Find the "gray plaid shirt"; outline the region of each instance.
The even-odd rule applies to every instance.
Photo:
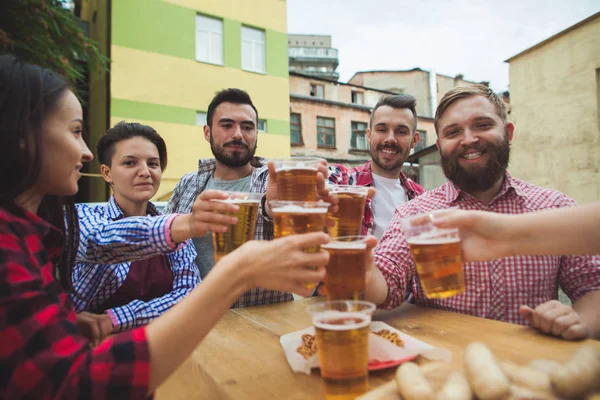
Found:
[[[196,198],[204,189],[210,176],[212,176],[216,167],[216,159],[200,159],[198,172],[192,172],[184,175],[176,186],[170,199],[163,213],[189,213]],[[291,293],[269,290],[261,288],[255,288],[246,292],[235,301],[231,308],[238,308],[291,301],[293,297]],[[267,160],[256,156],[251,162],[253,169],[250,192],[255,193],[266,193],[268,173]],[[260,205],[254,240],[272,240],[273,227],[271,219],[264,212],[264,195]]]

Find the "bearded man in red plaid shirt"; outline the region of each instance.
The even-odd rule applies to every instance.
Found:
[[[374,265],[368,266],[366,297],[384,309],[391,309],[400,305],[405,294],[412,289],[416,304],[481,317],[531,326],[546,333],[572,340],[597,336],[600,330],[600,256],[512,256],[490,262],[469,262],[464,264],[465,292],[447,299],[428,299],[421,288],[406,238],[400,226],[400,218],[455,206],[461,209],[490,211],[507,214],[517,214],[547,209],[574,206],[574,200],[557,191],[536,186],[514,178],[507,171],[510,145],[513,139],[514,125],[508,121],[506,105],[502,99],[486,86],[473,85],[454,88],[442,98],[435,114],[435,125],[442,166],[448,182],[397,208],[389,225],[375,251]],[[559,285],[571,299],[572,306],[563,305],[557,299]]]

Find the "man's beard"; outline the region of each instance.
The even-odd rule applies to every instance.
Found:
[[[216,160],[222,164],[233,168],[242,167],[248,164],[253,159],[257,146],[257,142],[251,150],[247,144],[239,140],[235,140],[228,142],[222,146],[215,144],[213,140],[212,133],[210,136],[210,143],[212,152]],[[246,151],[236,151],[229,155],[226,153],[224,148],[231,145],[239,146],[246,149]]]
[[[505,173],[509,162],[510,146],[506,134],[500,143],[485,142],[485,143],[480,142],[476,145],[465,148],[460,152],[456,152],[445,156],[441,151],[441,163],[445,176],[462,190],[468,193],[484,192],[492,188]],[[489,158],[487,164],[483,167],[469,169],[462,167],[459,163],[460,157],[467,151],[472,149],[487,154]]]
[[[391,170],[398,169],[402,167],[408,155],[408,152],[405,152],[401,147],[397,146],[383,144],[379,144],[374,150],[371,146],[371,157],[373,162],[377,165],[384,170]],[[384,149],[389,149],[397,151],[402,155],[394,164],[390,165],[386,165],[383,160],[379,159],[379,151]]]

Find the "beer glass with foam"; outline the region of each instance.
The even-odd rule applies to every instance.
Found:
[[[445,298],[459,294],[465,291],[461,243],[458,229],[440,229],[433,225],[432,220],[443,215],[446,210],[438,210],[401,219],[401,225],[412,254],[421,286],[427,298]]]
[[[326,272],[326,282],[327,296],[328,300],[364,300],[365,294],[365,288],[367,253],[366,236],[347,236],[345,237],[331,238],[329,242],[321,247],[329,252],[330,256],[328,264],[325,266]]]
[[[313,157],[292,157],[288,159],[280,159],[272,160],[275,165],[277,180],[278,191],[280,200],[299,201],[318,201],[317,188],[317,167],[324,159]]]
[[[275,201],[269,201],[269,205],[273,217],[274,229],[274,237],[278,238],[296,234],[310,233],[315,232],[322,232],[324,228],[327,211],[330,204],[322,201],[288,201],[279,200]],[[315,252],[319,251],[319,247],[306,249],[307,252]],[[306,284],[309,289],[315,288],[316,284]],[[322,268],[324,266],[316,266],[312,269]]]
[[[331,237],[352,236],[361,235],[362,222],[367,195],[369,188],[364,186],[342,185],[333,185],[328,187],[330,195],[336,195],[339,201],[337,212],[330,215],[336,225],[327,229]]]
[[[215,262],[217,262],[223,257],[233,251],[246,242],[253,239],[258,215],[259,204],[263,195],[262,193],[230,192],[224,192],[229,196],[223,200],[211,200],[213,201],[230,203],[239,206],[238,212],[230,214],[238,219],[237,224],[228,226],[227,232],[213,232],[213,241]]]
[[[319,358],[321,374],[324,382],[325,396],[326,400],[347,400],[354,399],[368,391],[368,341],[370,330],[371,317],[375,309],[375,304],[364,301],[326,301],[309,307],[308,311],[311,316],[315,328],[317,348]]]

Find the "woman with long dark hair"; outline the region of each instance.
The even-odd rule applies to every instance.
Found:
[[[250,241],[222,259],[203,283],[178,304],[148,325],[111,336],[94,349],[78,330],[68,294],[72,287],[71,272],[79,239],[77,216],[70,197],[77,192],[82,163],[93,158],[82,137],[82,110],[77,98],[61,78],[40,67],[20,62],[11,56],[0,56],[0,244],[0,398],[145,398],[157,388],[192,351],[236,299],[245,291],[258,286],[310,295],[303,283],[323,281],[325,271],[311,271],[304,266],[327,264],[327,252],[305,253],[302,249],[326,243],[328,237],[321,233],[293,236],[269,242]],[[199,224],[192,214],[173,217],[166,233],[176,242],[188,226],[188,236]],[[215,220],[210,229],[225,229],[226,222]],[[176,227],[177,220],[186,222]]]

